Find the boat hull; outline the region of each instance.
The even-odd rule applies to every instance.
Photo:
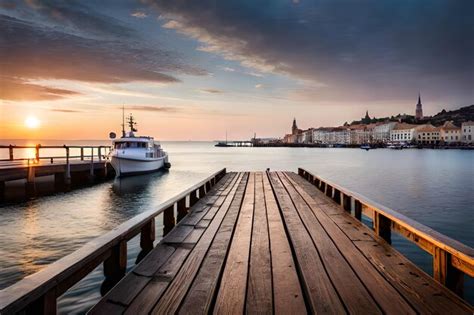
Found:
[[[140,160],[121,157],[112,156],[110,162],[116,173],[116,177],[121,177],[141,174],[153,172],[165,167],[165,162],[167,162],[167,157],[163,157],[154,159]]]

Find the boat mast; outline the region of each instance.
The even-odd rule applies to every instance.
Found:
[[[122,111],[122,137],[125,137],[125,121],[124,106],[123,104]]]

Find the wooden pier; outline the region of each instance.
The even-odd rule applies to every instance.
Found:
[[[106,277],[123,278],[90,310],[90,314],[202,314],[206,313],[227,314],[255,313],[280,314],[328,313],[337,314],[472,314],[474,310],[463,298],[463,276],[474,276],[474,250],[373,201],[299,168],[299,174],[288,172],[255,172],[231,173],[219,172],[164,204],[160,209],[140,215],[38,273],[0,292],[0,312],[7,314],[23,311],[27,313],[56,313],[56,298],[103,261]],[[399,233],[433,255],[434,277],[422,271],[390,245],[392,232]],[[141,247],[149,253],[125,277],[126,241],[141,233]],[[164,213],[165,237],[154,247],[154,217]],[[363,215],[372,220],[372,229],[359,221]],[[178,214],[176,227],[174,213]]]
[[[4,159],[0,159],[0,200],[4,199],[4,193],[6,182],[11,181],[25,179],[26,181],[25,187],[27,196],[34,196],[36,193],[36,178],[38,177],[54,175],[55,185],[58,189],[65,189],[69,188],[72,182],[81,183],[91,182],[96,177],[105,178],[113,174],[113,168],[105,163],[105,157],[110,148],[106,146],[43,146],[39,145],[33,146],[12,146],[14,145],[5,146],[1,145],[0,150],[8,150],[8,158]],[[57,149],[64,150],[62,155],[40,155],[40,151],[50,152]],[[15,151],[24,151],[29,150],[32,154],[32,157],[15,156]],[[78,152],[73,156],[72,151]]]

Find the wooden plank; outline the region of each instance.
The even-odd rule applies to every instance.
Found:
[[[175,248],[171,246],[162,244],[161,243],[154,248],[132,271],[141,276],[146,276],[150,277],[158,271],[158,270],[163,264],[172,254],[175,250]]]
[[[268,226],[262,175],[260,171],[255,174],[255,182],[254,213],[252,233],[247,291],[246,304],[246,312],[252,314],[273,314],[272,285],[272,275]]]
[[[266,173],[263,177],[264,194],[267,213],[271,254],[271,261],[273,289],[274,314],[306,314],[306,308],[302,291],[299,281],[289,242],[287,237],[280,213],[269,181]]]
[[[345,259],[319,221],[314,214],[312,210],[283,173],[278,173],[279,178],[294,204],[319,253],[322,262],[333,284],[347,309],[351,313],[378,314],[382,313],[376,302]],[[353,245],[346,248],[346,255],[357,253],[357,248]],[[325,223],[329,223],[335,227],[334,223],[329,218]],[[341,235],[349,242],[346,236],[341,233]],[[339,241],[344,239],[336,239]]]
[[[247,282],[248,268],[254,208],[255,180],[255,174],[250,172],[246,191],[230,248],[227,259],[221,282],[220,289],[217,296],[214,313],[229,314],[239,314],[244,313]]]
[[[328,313],[341,314],[346,312],[344,307],[326,272],[320,257],[314,245],[311,241],[311,237],[302,222],[288,194],[275,173],[269,173],[269,179],[276,196],[277,201],[281,210],[288,233],[295,255],[296,265],[299,271],[301,284],[311,313]]]
[[[465,302],[448,289],[438,283],[408,260],[397,251],[385,242],[377,242],[358,241],[354,242],[359,249],[369,260],[403,295],[418,312],[424,314],[473,314],[473,309]]]
[[[213,300],[215,296],[220,276],[223,269],[224,263],[240,209],[245,191],[247,178],[244,178],[240,183],[235,196],[228,213],[224,219],[200,268],[179,310],[179,314],[208,314],[211,309]]]
[[[179,272],[170,284],[156,305],[151,312],[153,314],[168,314],[176,312],[187,291],[191,285],[194,278],[204,257],[210,246],[222,222],[228,211],[233,200],[238,186],[236,185],[231,191],[211,223],[184,263]]]
[[[408,314],[414,314],[416,313],[403,297],[377,270],[358,249],[353,242],[341,229],[333,219],[342,216],[329,216],[320,209],[317,204],[306,190],[314,190],[315,188],[305,184],[301,179],[297,179],[301,184],[294,181],[290,174],[286,173],[286,178],[310,207],[315,216],[346,260],[380,307],[384,313],[393,314],[401,313]],[[348,217],[344,221],[352,220],[354,224],[362,224],[352,217]],[[369,233],[363,234],[362,230],[356,230],[364,236]],[[374,241],[372,237],[369,241]],[[356,233],[351,232],[352,236]],[[371,235],[374,232],[370,231]]]
[[[331,216],[331,218],[339,228],[343,230],[347,237],[353,241],[360,240],[372,241],[374,240],[371,236],[372,233],[367,232],[367,226],[357,220],[349,214],[341,214],[339,215],[335,215]]]
[[[184,225],[178,224],[171,232],[166,235],[166,236],[162,241],[162,243],[167,244],[177,244],[182,243],[187,236],[194,230],[194,226]]]

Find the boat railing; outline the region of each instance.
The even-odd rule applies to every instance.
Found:
[[[127,242],[140,233],[141,257],[153,249],[155,238],[155,218],[163,213],[164,235],[170,232],[178,221],[185,217],[189,209],[211,189],[227,173],[225,168],[215,173],[163,203],[158,209],[145,212],[123,223],[107,233],[91,241],[78,250],[62,258],[36,273],[25,278],[0,292],[0,314],[10,314],[20,312],[35,314],[55,314],[57,310],[57,298],[86,276],[103,262],[105,281],[117,282],[125,275],[127,259]]]
[[[302,168],[298,168],[298,174],[315,186],[322,192],[358,219],[361,220],[363,215],[371,220],[373,229],[377,235],[386,241],[391,245],[391,231],[395,232],[412,242],[432,256],[433,260],[433,278],[462,297],[464,286],[464,275],[474,278],[474,249],[436,231],[396,211],[384,206],[361,195],[314,174]]]

